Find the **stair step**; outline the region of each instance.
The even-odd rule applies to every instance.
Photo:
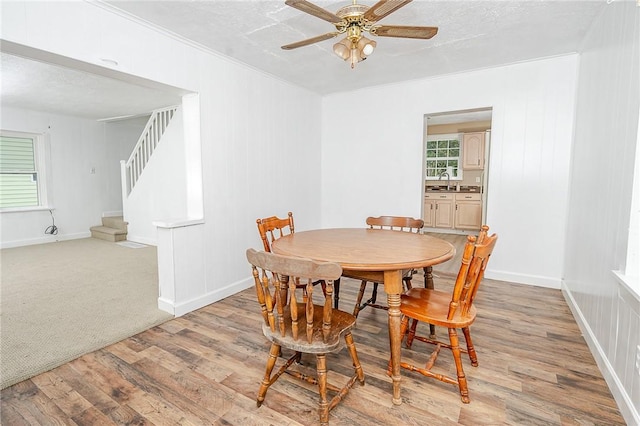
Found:
[[[108,241],[115,242],[122,241],[126,240],[127,231],[125,230],[103,226],[95,226],[90,228],[91,234],[92,237]]]
[[[126,231],[127,229],[128,222],[124,221],[122,216],[116,217],[118,216],[115,216],[111,217],[103,217],[102,220],[102,224],[103,226],[112,228],[121,229]]]

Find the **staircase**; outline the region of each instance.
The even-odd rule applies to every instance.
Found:
[[[123,159],[121,162],[121,173],[122,179],[123,197],[128,196],[131,192],[151,157],[178,108],[177,105],[153,111],[146,125],[144,130],[136,144],[129,159],[125,162]]]
[[[115,242],[126,240],[127,234],[127,227],[128,223],[123,220],[123,217],[102,217],[102,226],[94,226],[90,228],[92,238],[95,238]]]

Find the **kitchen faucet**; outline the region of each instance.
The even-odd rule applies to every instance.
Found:
[[[439,180],[441,180],[444,174],[445,175],[447,176],[447,190],[451,189],[450,188],[450,176],[448,172],[444,170],[439,174]]]

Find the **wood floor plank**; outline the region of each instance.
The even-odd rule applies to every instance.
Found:
[[[270,346],[260,331],[260,313],[253,288],[237,294],[100,350],[83,356],[48,372],[2,390],[0,423],[4,425],[267,425],[308,425],[317,423],[317,393],[314,386],[283,376],[269,390],[264,404],[257,408],[256,397]],[[353,335],[366,378],[365,386],[356,385],[347,396],[330,414],[331,425],[581,425],[625,425],[616,404],[559,290],[533,287],[486,279],[477,296],[478,317],[471,330],[479,361],[479,367],[471,367],[467,356],[463,362],[469,386],[471,404],[463,404],[455,386],[402,371],[402,406],[392,405],[392,381],[386,374],[389,353],[387,311],[368,308],[360,313]],[[351,374],[352,366],[347,351],[328,356],[329,379],[339,385]],[[342,309],[352,311],[360,282],[343,278],[340,303]],[[458,265],[448,265],[434,271],[436,288],[450,290]],[[417,342],[412,350],[402,349],[403,357],[424,363],[431,349]],[[449,352],[443,349],[434,369],[455,375],[455,367]],[[314,372],[314,358],[304,356],[301,369]],[[423,275],[414,276],[414,285],[422,285]],[[446,337],[446,330],[438,329],[438,336]],[[464,237],[449,237],[458,244]],[[381,288],[379,298],[384,303],[386,298]]]
[[[77,391],[70,386],[54,372],[50,370],[31,379],[41,392],[42,392],[59,408],[68,416],[72,418],[90,408],[92,404],[81,396]]]

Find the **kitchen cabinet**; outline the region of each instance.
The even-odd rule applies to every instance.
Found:
[[[465,170],[484,170],[485,144],[485,132],[474,132],[472,133],[467,133],[463,134],[462,167]]]
[[[424,207],[424,217],[425,227],[440,228],[453,228],[453,221],[454,193],[440,193],[436,194],[430,193],[425,194]]]
[[[441,228],[479,231],[482,224],[482,197],[480,193],[458,192],[429,192],[425,193],[424,204],[424,226],[427,228]]]
[[[455,229],[475,230],[479,230],[482,224],[482,205],[481,194],[457,193],[455,195],[455,202],[454,225]]]

